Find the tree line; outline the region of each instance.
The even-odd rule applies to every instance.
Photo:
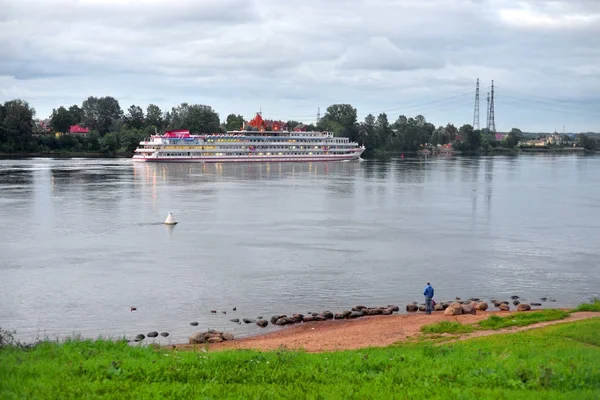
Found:
[[[419,151],[425,149],[434,149],[444,145],[461,152],[490,152],[496,148],[513,149],[524,139],[524,134],[520,129],[514,128],[498,139],[495,133],[491,132],[487,129],[475,130],[471,124],[465,124],[457,128],[454,124],[449,123],[445,126],[436,126],[426,120],[424,116],[409,117],[401,115],[391,123],[386,113],[381,113],[376,117],[369,113],[361,123],[357,118],[357,110],[349,104],[336,104],[329,107],[319,124],[319,128],[332,131],[338,136],[345,136],[364,145],[369,150],[375,152],[387,152],[391,153]],[[595,150],[600,147],[599,137],[589,137],[581,133],[577,137],[577,145],[588,150]]]
[[[90,96],[81,105],[61,106],[54,109],[49,119],[49,127],[36,124],[35,111],[27,102],[19,99],[8,101],[0,105],[0,153],[55,152],[100,152],[110,154],[133,151],[141,140],[153,134],[173,129],[186,129],[193,133],[215,133],[241,129],[245,120],[242,115],[230,113],[222,123],[218,113],[209,106],[184,103],[165,111],[152,103],[144,109],[133,104],[125,112],[114,97],[98,97]],[[502,140],[497,140],[495,135],[485,130],[475,130],[468,123],[457,128],[453,123],[437,127],[420,115],[409,117],[401,115],[391,123],[386,113],[381,113],[376,117],[370,113],[362,121],[358,121],[356,109],[349,104],[335,104],[328,107],[324,115],[316,125],[309,125],[307,130],[325,130],[365,145],[368,152],[409,152],[429,148],[435,149],[440,145],[452,146],[456,150],[468,152],[487,151],[497,147],[514,148],[522,138],[522,132],[514,127]],[[72,125],[81,125],[91,130],[87,136],[46,134],[48,127],[51,133],[67,133]],[[579,134],[578,143],[587,149],[593,150],[599,147],[598,139]],[[288,126],[297,126],[301,122],[288,120]]]

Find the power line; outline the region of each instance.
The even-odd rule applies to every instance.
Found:
[[[573,115],[589,117],[591,115],[596,116],[600,114],[592,114],[588,113],[586,114],[568,111],[548,108],[545,107],[533,106],[533,108],[536,108],[540,110]],[[501,97],[498,101],[502,104],[517,106],[523,109],[523,103],[530,107],[533,105],[528,101],[512,100],[505,100]]]
[[[553,101],[553,102],[570,103],[574,105],[575,106],[580,106],[582,105],[579,101],[575,100],[565,99],[561,99],[543,96],[538,95],[517,90],[513,89],[509,89],[509,93],[512,92],[519,93],[527,97],[528,98],[533,97],[541,99]],[[495,87],[498,88],[498,86]]]
[[[562,105],[545,101],[530,99],[526,99],[508,95],[503,95],[502,98],[530,103],[534,103],[541,104],[545,106],[558,106],[565,107],[563,106],[571,107],[575,107],[579,109],[583,106],[588,106],[586,105],[584,104],[580,105],[572,104]],[[600,108],[599,105],[597,105],[591,104],[593,105],[589,105],[589,106],[596,107],[596,109]],[[595,114],[592,112],[590,112],[590,114]]]
[[[459,103],[449,104],[438,104],[436,105],[419,108],[418,107],[416,111],[413,112],[424,112],[435,111],[437,112],[460,107],[464,107],[469,105],[473,105],[472,100],[466,100],[468,101],[463,101]]]
[[[419,106],[437,103],[442,102],[469,95],[472,95],[473,92],[469,91],[464,93],[449,97],[437,100],[427,102],[418,104],[401,106],[380,111],[381,112],[370,112],[370,114],[375,114],[402,109],[418,107]]]
[[[462,97],[473,94],[473,91],[467,92],[452,96],[422,103],[410,104],[404,106],[400,106],[388,109],[382,110],[378,112],[371,112],[366,114],[371,114],[376,115],[378,114],[401,109],[406,109],[413,108],[435,104]],[[287,116],[287,118],[292,119],[292,118],[299,119],[310,119],[314,118],[314,115],[305,114],[303,115],[295,115]]]

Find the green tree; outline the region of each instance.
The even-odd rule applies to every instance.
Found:
[[[500,145],[499,141],[496,139],[494,134],[484,134],[482,130],[481,138],[483,150],[489,151],[491,148],[495,148]]]
[[[213,133],[218,132],[220,123],[219,116],[210,106],[202,105],[190,105],[186,103],[182,103],[180,106],[171,108],[169,126],[172,129],[187,129],[194,133]]]
[[[425,117],[419,114],[415,119],[418,125],[419,131],[419,144],[422,145],[427,143],[433,134],[435,130],[435,125],[426,121]]]
[[[227,131],[242,130],[244,123],[244,119],[242,115],[230,114],[229,114],[226,119],[226,124],[225,122],[226,129]]]
[[[55,132],[68,133],[71,125],[74,125],[74,122],[72,113],[61,105],[58,109],[54,109],[50,118],[50,124],[52,128]]]
[[[477,151],[481,146],[481,134],[479,130],[474,130],[470,124],[465,124],[459,129],[459,133],[464,143],[466,150]]]
[[[522,133],[520,129],[514,128],[509,132],[509,133],[503,140],[503,147],[513,148],[514,147],[518,144],[522,137]]]
[[[392,140],[389,146],[390,149],[396,151],[401,151],[405,150],[406,133],[408,126],[408,118],[404,115],[400,115],[392,124]]]
[[[5,102],[0,113],[0,145],[5,152],[20,151],[26,151],[30,149],[32,145],[32,136],[34,124],[33,119],[35,115],[35,110],[25,101],[18,99]]]
[[[579,134],[577,138],[577,142],[578,146],[590,151],[594,151],[596,150],[598,146],[598,142],[595,138],[591,138],[584,134]]]
[[[451,143],[455,141],[458,134],[458,129],[453,125],[454,124],[448,123],[444,129],[445,133],[445,137],[447,134],[447,141],[444,143]]]
[[[146,110],[146,114],[145,127],[154,127],[157,131],[161,131],[165,126],[165,121],[163,117],[163,114],[159,106],[153,104],[149,104]]]
[[[430,143],[436,146],[439,144],[445,144],[445,128],[441,126],[440,125],[433,133],[430,139],[429,140]]]
[[[287,126],[288,124],[290,130],[292,130],[301,123],[298,121],[292,120],[288,120],[287,122]]]
[[[335,136],[340,136],[349,137],[351,141],[356,139],[358,131],[357,118],[357,110],[349,104],[335,104],[328,107],[320,122],[324,129],[333,132]]]
[[[131,105],[128,110],[124,117],[124,123],[128,128],[135,129],[143,129],[145,121],[144,120],[144,113],[141,107],[135,105]]]
[[[427,123],[425,119],[421,114],[414,118],[408,118],[401,133],[405,149],[409,151],[415,151],[430,138],[435,128],[432,124]]]
[[[75,135],[66,135],[61,135],[56,141],[56,147],[61,150],[64,151],[76,152],[81,151],[85,148],[83,148],[82,140],[86,140]]]
[[[73,125],[78,124],[79,124],[83,121],[84,115],[83,109],[77,105],[71,105],[68,110],[71,116],[71,121]]]
[[[387,117],[386,113],[382,113],[378,115],[376,122],[376,134],[377,138],[378,146],[384,146],[391,142],[392,137],[392,130]]]
[[[101,151],[101,138],[98,132],[93,130],[91,131],[90,131],[86,137],[86,151],[92,152],[96,152]]]
[[[102,152],[110,154],[114,154],[118,150],[120,146],[117,134],[113,132],[114,133],[108,133],[100,139],[100,147]]]
[[[129,129],[123,128],[119,133],[119,138],[118,142],[121,149],[126,152],[132,153],[137,148],[139,144],[147,135],[143,130],[139,129]]]
[[[360,124],[359,128],[358,139],[360,143],[365,145],[368,150],[372,150],[376,149],[379,145],[378,137],[377,136],[375,126],[376,122],[375,118],[372,114],[368,114],[365,118],[364,122]]]
[[[118,126],[123,115],[119,102],[114,98],[109,96],[98,98],[91,96],[84,101],[82,107],[84,116],[83,121],[86,127],[92,129],[96,130],[100,133],[101,137]]]

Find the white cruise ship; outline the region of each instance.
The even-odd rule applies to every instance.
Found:
[[[355,142],[350,142],[348,138],[335,137],[329,132],[252,131],[231,131],[224,134],[210,134],[192,135],[186,130],[167,131],[164,135],[154,135],[140,143],[133,157],[133,161],[152,162],[307,162],[357,160],[365,150],[365,146],[360,146]]]

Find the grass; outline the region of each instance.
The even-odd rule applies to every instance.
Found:
[[[475,328],[471,325],[467,325],[456,322],[447,321],[443,321],[438,323],[427,325],[421,327],[421,332],[428,334],[454,333],[468,333],[472,332]]]
[[[533,312],[517,313],[504,317],[500,317],[496,315],[491,316],[485,320],[479,322],[478,327],[485,330],[494,330],[517,326],[523,326],[530,325],[535,323],[558,320],[568,317],[570,313],[565,311],[553,309]]]
[[[182,352],[129,345],[123,342],[73,340],[62,343],[44,342],[30,348],[7,346],[0,349],[0,399],[90,398],[125,399],[155,398],[196,399],[235,398],[240,399],[373,399],[377,398],[480,399],[598,399],[600,387],[600,317],[531,331],[486,337],[450,344],[413,343],[390,347],[316,354],[293,351],[257,352],[253,351],[199,352]]]
[[[462,324],[458,322],[443,321],[438,323],[427,325],[421,327],[421,332],[428,334],[459,333],[469,333],[478,330],[496,330],[516,326],[525,326],[540,322],[559,320],[567,317],[571,314],[565,311],[553,309],[523,313],[517,313],[504,317],[493,315],[477,324]]]
[[[582,311],[593,312],[600,312],[600,299],[596,298],[595,298],[592,303],[585,303],[580,305],[576,308],[570,311],[573,312],[578,312]]]

